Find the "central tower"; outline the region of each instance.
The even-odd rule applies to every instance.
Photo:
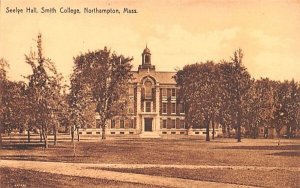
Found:
[[[138,69],[142,69],[155,70],[155,66],[153,65],[151,65],[151,53],[146,44],[146,48],[143,50],[142,57],[142,64],[141,66],[140,64]]]

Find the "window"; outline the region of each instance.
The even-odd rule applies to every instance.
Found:
[[[171,112],[172,114],[176,114],[176,103],[171,103]]]
[[[125,128],[124,124],[124,120],[120,120],[120,128]]]
[[[260,128],[260,133],[263,134],[264,132],[264,128]]]
[[[167,121],[168,120],[164,119],[162,121],[162,128],[166,129],[167,127]]]
[[[171,95],[172,97],[176,97],[176,89],[174,88],[172,88],[172,92]]]
[[[180,128],[183,129],[185,128],[185,121],[184,120],[180,120]]]
[[[134,119],[130,119],[129,126],[129,128],[134,128]]]
[[[172,119],[171,122],[171,128],[176,128],[176,119]]]
[[[162,97],[167,97],[167,88],[162,88]]]
[[[114,129],[115,127],[115,120],[113,118],[111,121],[111,128]]]
[[[150,64],[150,59],[149,55],[145,55],[145,64]]]
[[[151,102],[146,102],[145,105],[146,103],[145,108],[146,113],[147,112],[151,112]]]
[[[167,103],[162,103],[162,112],[163,114],[167,114]]]
[[[146,81],[144,84],[145,88],[145,98],[147,99],[151,99],[152,97],[152,83],[150,81]]]
[[[186,113],[185,112],[185,108],[184,103],[180,103],[179,106],[181,115],[182,114]]]

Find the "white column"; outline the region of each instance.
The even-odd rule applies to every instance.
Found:
[[[143,130],[145,130],[144,125],[145,127],[144,121],[145,123],[144,117],[141,117],[141,133],[142,133],[146,132]]]
[[[159,131],[160,129],[160,116],[159,112],[160,106],[160,90],[159,83],[157,83],[156,86],[156,111],[157,117],[156,115],[155,131]]]
[[[137,85],[137,102],[136,100],[137,104],[137,126],[136,124],[138,131],[139,132],[143,131],[142,126],[143,120],[141,123],[141,116],[140,118],[141,108],[141,87],[139,83]]]

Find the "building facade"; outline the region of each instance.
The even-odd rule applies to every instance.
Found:
[[[174,78],[176,72],[168,72],[156,71],[155,65],[151,62],[151,53],[147,46],[142,53],[142,61],[137,71],[133,71],[133,79],[130,84],[129,89],[129,94],[128,115],[125,117],[115,117],[107,122],[106,135],[138,135],[141,137],[147,137],[156,138],[165,135],[205,135],[205,129],[196,128],[196,127],[190,129],[186,126],[185,117],[185,107],[183,102],[179,97],[178,93],[179,89],[176,85],[176,82]],[[95,122],[95,127],[91,127],[79,130],[79,134],[101,134],[99,124]]]
[[[187,130],[185,126],[185,117],[184,104],[179,100],[178,93],[178,88],[173,77],[177,72],[166,72],[156,71],[155,67],[152,63],[150,50],[146,47],[142,53],[142,62],[137,71],[133,71],[133,79],[130,84],[129,89],[129,94],[128,115],[125,117],[116,117],[107,122],[106,134],[111,135],[134,134],[143,137],[159,137],[164,134],[187,134]],[[95,122],[96,127],[92,128],[81,129],[79,134],[101,134],[100,127],[99,128]]]
[[[133,72],[133,79],[130,85],[129,92],[128,117],[120,117],[113,119],[108,123],[107,132],[109,134],[138,134],[142,137],[158,137],[163,134],[186,134],[184,104],[178,99],[178,88],[176,87],[176,83],[173,77],[176,72],[163,72],[157,71],[151,61],[151,51],[146,47],[142,54],[142,61],[138,68],[138,70]]]

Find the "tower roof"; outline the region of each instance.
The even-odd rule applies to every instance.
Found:
[[[146,53],[151,54],[149,49],[146,44],[146,47],[143,51],[143,53]]]

